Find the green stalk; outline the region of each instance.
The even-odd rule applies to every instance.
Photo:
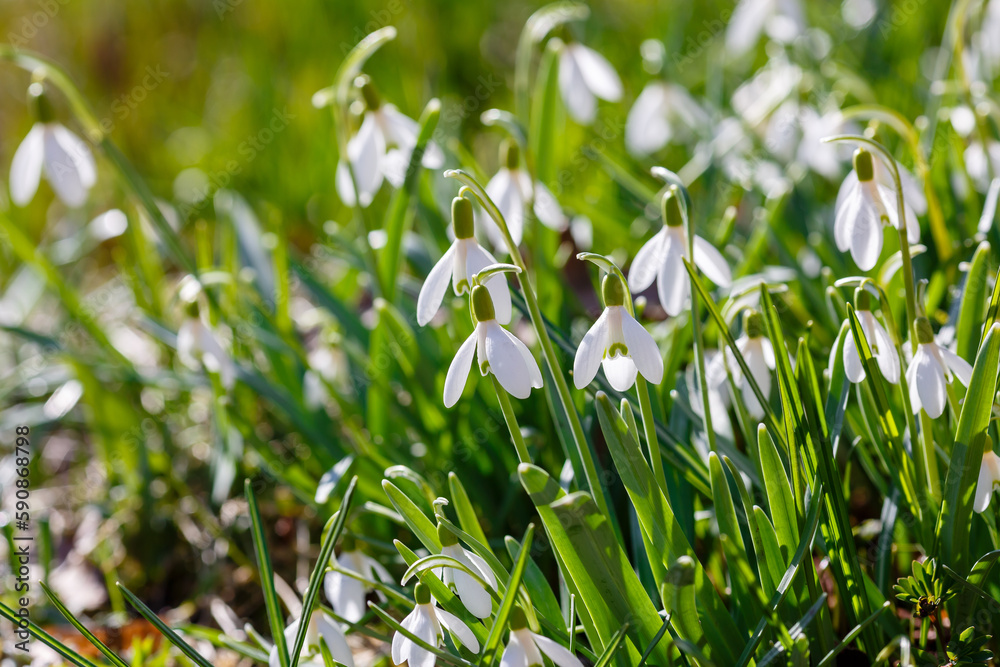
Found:
[[[520,282],[531,320],[553,378],[570,427],[578,454],[583,464],[587,484],[600,510],[609,520],[613,519],[605,494],[578,415],[573,404],[569,388],[562,372],[551,340],[549,336],[520,251],[511,236],[504,217],[479,183],[469,174],[462,170],[454,169],[444,172],[445,177],[453,178],[466,185],[469,191],[473,194],[496,223],[504,238],[514,264],[521,270]]]
[[[509,397],[506,392],[500,384],[495,375],[491,373],[490,376],[507,426],[510,432],[518,457],[520,463],[532,463],[530,455],[525,444],[515,415]]]

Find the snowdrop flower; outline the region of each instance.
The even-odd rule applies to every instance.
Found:
[[[690,294],[690,280],[682,259],[688,257],[688,247],[680,204],[680,194],[676,186],[672,186],[665,194],[662,201],[664,225],[639,251],[633,260],[628,277],[629,287],[633,293],[642,292],[656,280],[658,293],[661,304],[668,315],[676,316],[683,310]],[[696,235],[694,239],[694,262],[714,284],[725,287],[731,284],[731,272],[723,256],[706,240]]]
[[[85,142],[61,124],[53,120],[53,111],[40,83],[35,82],[29,88],[29,100],[34,111],[36,122],[15,152],[10,173],[10,190],[12,202],[18,206],[25,206],[33,199],[43,173],[60,200],[69,207],[79,207],[85,202],[89,191],[96,181],[96,169],[93,155]]]
[[[977,485],[974,507],[975,512],[982,513],[988,506],[994,489],[1000,485],[1000,457],[992,449],[991,442],[987,440],[987,449],[984,453]]]
[[[849,250],[860,270],[867,271],[874,267],[882,251],[883,239],[883,225],[888,224],[898,228],[896,194],[893,187],[882,184],[875,177],[875,168],[871,153],[860,147],[854,154],[854,169],[845,179],[838,194],[835,211],[834,235],[838,249],[843,252]],[[912,244],[919,242],[920,231],[915,213],[909,204],[904,203],[905,228],[908,242]]]
[[[480,246],[474,235],[474,215],[471,201],[463,197],[455,197],[452,203],[452,217],[455,235],[455,240],[430,272],[419,293],[417,304],[417,320],[420,327],[428,324],[438,310],[450,283],[455,295],[460,295],[470,290],[473,277],[486,267],[497,263],[494,257]],[[502,274],[496,274],[485,281],[496,310],[498,321],[505,324],[511,319],[511,300],[506,279]]]
[[[317,609],[310,617],[305,639],[298,664],[302,667],[324,667],[325,664],[320,647],[320,639],[325,643],[333,659],[337,662],[350,667],[354,667],[353,657],[342,631],[336,622],[330,616]],[[290,653],[292,649],[298,630],[300,619],[296,619],[285,630],[285,640]],[[277,646],[272,646],[269,655],[269,667],[279,667],[280,663]]]
[[[860,287],[856,292],[856,315],[873,356],[877,362],[883,376],[889,383],[896,384],[899,380],[900,370],[899,357],[888,333],[875,317],[870,308],[870,294]],[[863,382],[866,375],[853,334],[849,328],[846,333],[842,354],[846,376],[853,383]]]
[[[1000,173],[1000,143],[995,140],[989,140],[985,150],[983,144],[977,141],[971,143],[964,153],[966,168],[968,173],[980,191],[986,191],[991,181],[990,173]]]
[[[474,652],[479,652],[479,643],[472,631],[464,622],[450,613],[437,607],[431,595],[430,589],[424,583],[418,583],[415,588],[415,607],[402,621],[401,626],[431,646],[439,646],[443,635],[443,629],[447,629],[465,646]],[[405,662],[411,667],[433,667],[438,659],[435,654],[425,649],[409,638],[397,631],[393,637],[391,647],[391,657],[394,664],[399,665]]]
[[[652,154],[663,148],[675,135],[679,128],[695,129],[707,125],[709,119],[707,114],[682,86],[662,81],[656,81],[648,84],[639,95],[628,114],[625,129],[625,142],[629,152],[638,157]]]
[[[203,365],[207,371],[218,374],[224,388],[231,389],[235,381],[236,371],[235,364],[216,338],[209,326],[205,324],[199,316],[197,303],[191,303],[188,308],[187,317],[178,330],[177,339],[177,350],[180,361],[190,368],[196,369]]]
[[[736,346],[765,398],[769,397],[771,386],[771,371],[775,369],[775,359],[772,343],[763,335],[765,329],[763,317],[758,311],[750,311],[745,314],[743,332],[736,342]],[[727,348],[726,353],[734,383],[739,387],[747,409],[751,415],[759,419],[764,416],[764,409],[758,400],[748,380],[744,375],[731,350]]]
[[[450,567],[443,567],[442,578],[443,582],[454,590],[468,611],[478,618],[488,618],[492,610],[492,597],[480,582],[462,570]],[[442,547],[441,554],[455,559],[477,574],[496,591],[497,585],[496,578],[484,559],[459,545],[457,538],[452,531],[440,523],[437,530]]]
[[[788,43],[805,31],[805,24],[799,3],[795,0],[741,0],[736,6],[728,23],[725,38],[726,50],[735,58],[743,56],[756,45],[762,33],[766,31],[769,37],[781,43]]]
[[[963,385],[968,386],[972,375],[972,366],[953,352],[937,344],[929,320],[925,317],[919,317],[915,324],[918,347],[906,373],[913,413],[918,414],[921,408],[932,418],[940,417],[943,413],[947,400],[947,385],[957,376]]]
[[[528,629],[525,613],[520,606],[516,606],[511,610],[509,625],[510,631],[508,643],[504,650],[501,660],[500,667],[532,667],[544,664],[543,653],[558,667],[582,667],[582,662],[571,652],[553,640],[535,633]]]
[[[606,377],[613,388],[620,392],[627,391],[634,383],[639,371],[648,382],[659,385],[663,374],[663,364],[658,347],[652,337],[645,329],[628,311],[624,304],[626,298],[624,286],[618,276],[606,275],[603,280],[602,289],[606,309],[581,341],[574,362],[574,383],[578,389],[582,389],[592,382],[597,373],[599,366],[603,366]]]
[[[514,243],[520,245],[523,235],[525,208],[529,200],[533,201],[533,211],[538,220],[553,230],[562,231],[568,227],[568,221],[555,197],[547,187],[539,181],[533,183],[527,171],[520,168],[520,149],[514,141],[506,140],[501,144],[500,155],[502,166],[487,185],[486,192],[502,214]],[[480,211],[478,215],[481,228],[485,230],[494,248],[506,248],[505,240],[495,221],[484,211]]]
[[[559,56],[558,82],[563,100],[570,115],[579,123],[590,124],[596,116],[596,97],[612,102],[618,102],[622,95],[622,83],[611,64],[602,56],[590,48],[578,43],[571,43],[564,46]]]
[[[361,75],[354,84],[359,88],[366,107],[360,128],[347,144],[347,162],[341,159],[337,167],[335,183],[338,194],[345,205],[352,206],[359,200],[362,207],[368,206],[380,188],[384,178],[397,188],[403,185],[411,154],[416,145],[419,128],[417,122],[401,113],[393,104],[383,104],[368,77]],[[432,169],[437,169],[444,165],[444,154],[434,142],[427,144],[422,161],[423,166]],[[355,197],[355,185],[350,177],[352,169],[356,181],[358,198]]]
[[[327,573],[324,579],[324,588],[326,595],[337,615],[353,624],[360,621],[366,610],[365,597],[372,587],[364,582],[335,570]],[[367,580],[391,581],[391,577],[384,567],[377,561],[360,550],[352,537],[347,536],[342,541],[343,549],[336,559],[337,567],[352,572]]]
[[[473,353],[477,356],[479,370],[482,376],[492,373],[506,391],[517,398],[523,399],[528,397],[532,388],[542,388],[542,376],[537,364],[524,343],[507,331],[497,322],[493,303],[488,288],[477,284],[471,291],[471,307],[474,318],[477,323],[474,331],[458,350],[447,372],[444,388],[444,406],[450,408],[456,403],[463,392],[466,380],[471,369]]]

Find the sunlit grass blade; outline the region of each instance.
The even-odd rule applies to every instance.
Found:
[[[81,656],[72,649],[50,635],[32,621],[28,620],[26,629],[33,636],[71,663],[77,667],[98,667],[94,663]],[[4,603],[0,602],[0,614],[17,627],[21,621],[21,617]]]
[[[506,583],[506,591],[494,618],[493,623],[486,641],[482,646],[480,664],[483,667],[499,662],[496,655],[502,636],[511,612],[516,602],[528,560],[534,532],[534,525],[530,523],[522,540],[522,545],[514,564],[509,578]]]
[[[308,587],[303,598],[302,622],[299,623],[291,654],[291,661],[292,667],[296,667],[304,645],[311,615],[326,573],[326,569],[334,553],[334,549],[338,539],[345,526],[347,518],[350,512],[350,506],[357,484],[357,477],[353,477],[348,486],[339,509],[328,521],[324,529],[319,555],[310,578]]]
[[[43,581],[39,581],[38,583],[50,601],[65,618],[96,648],[107,658],[107,660],[117,667],[129,667],[127,663],[123,660],[79,621],[65,606],[48,586]]]
[[[965,360],[973,360],[984,335],[981,329],[984,325],[987,306],[986,294],[991,247],[989,243],[984,241],[977,248],[969,265],[965,280],[955,334],[957,346],[956,353]]]
[[[126,587],[118,582],[117,587],[130,604],[148,621],[172,644],[199,667],[213,667],[210,663],[168,626]]]
[[[398,487],[387,480],[383,480],[382,485],[385,492],[392,504],[406,522],[408,526],[429,551],[437,554],[441,549],[436,527],[423,511]]]
[[[265,604],[273,641],[276,646],[281,667],[289,667],[290,661],[284,633],[284,623],[275,589],[273,571],[270,554],[266,539],[262,520],[251,480],[247,479],[244,486],[245,494],[248,503],[254,547]],[[308,619],[303,619],[303,625],[308,625]]]
[[[960,573],[965,571],[965,562],[968,557],[969,525],[971,520],[972,506],[984,449],[988,441],[987,430],[991,418],[1000,364],[1000,324],[992,324],[977,356],[956,431],[936,531],[937,548],[933,551],[942,555],[942,561]]]
[[[607,667],[615,657],[618,651],[622,646],[624,641],[627,636],[627,631],[630,623],[626,622],[616,633],[606,647],[604,651],[599,657],[593,667]]]

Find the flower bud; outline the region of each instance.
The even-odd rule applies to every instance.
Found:
[[[624,305],[625,297],[624,286],[618,277],[608,274],[603,278],[602,285],[602,291],[604,302],[606,307]]]
[[[763,336],[765,331],[765,326],[762,314],[755,310],[749,310],[744,315],[744,320],[743,324],[745,332],[749,338],[759,338]]]
[[[871,153],[863,148],[858,148],[855,152],[853,158],[853,165],[859,181],[864,182],[872,181],[874,174],[873,159]]]
[[[471,296],[471,307],[473,316],[476,322],[483,322],[495,319],[495,312],[492,299],[487,288],[481,285],[477,285],[472,289]]]
[[[510,139],[506,139],[501,143],[500,150],[500,162],[509,170],[514,170],[519,167],[520,157],[520,152],[519,147],[516,142]]]
[[[672,185],[664,194],[661,202],[663,219],[665,224],[671,227],[679,227],[683,225],[683,215],[680,202],[680,192],[676,185]]]
[[[437,526],[437,534],[442,547],[452,546],[458,544],[457,536],[452,531],[452,530],[443,524],[439,523]]]
[[[365,104],[366,109],[374,111],[380,108],[381,104],[381,100],[370,78],[366,75],[359,75],[354,82],[355,86],[359,89]]]
[[[472,202],[468,199],[464,197],[455,197],[452,202],[452,217],[454,230],[456,239],[467,239],[474,237],[474,220]]]
[[[930,322],[928,318],[923,316],[917,318],[914,325],[916,333],[917,341],[920,344],[925,344],[934,342],[934,333]]]
[[[511,631],[517,631],[527,627],[527,621],[525,613],[519,605],[515,605],[511,610],[509,617],[509,627]]]
[[[55,115],[51,103],[41,83],[35,82],[30,85],[28,89],[28,103],[32,113],[36,121],[42,123],[48,123],[54,121]]]
[[[855,290],[855,309],[858,311],[871,311],[871,295],[865,288],[860,287]]]

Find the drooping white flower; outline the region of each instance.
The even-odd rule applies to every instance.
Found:
[[[473,352],[477,358],[479,370],[482,376],[492,373],[506,391],[517,398],[523,399],[528,397],[532,388],[542,388],[542,377],[539,367],[524,343],[502,327],[497,321],[490,293],[486,287],[477,284],[471,291],[471,305],[474,317],[477,323],[474,331],[458,350],[447,372],[444,388],[444,407],[452,407],[458,400],[462,393],[472,365]]]
[[[582,662],[571,652],[555,641],[533,632],[528,628],[525,613],[519,606],[515,606],[511,612],[509,624],[510,631],[508,643],[504,650],[499,667],[532,667],[545,664],[542,655],[546,655],[557,667],[582,667]]]
[[[454,590],[468,611],[478,618],[488,618],[492,610],[492,597],[480,582],[463,570],[445,566],[441,574],[443,582]],[[496,591],[497,585],[495,576],[484,559],[460,545],[456,536],[445,525],[439,524],[438,534],[442,547],[441,554],[455,559],[477,574],[492,588]]]
[[[915,326],[918,344],[918,348],[906,372],[912,410],[914,414],[918,414],[921,408],[932,418],[940,417],[947,403],[947,386],[956,376],[966,387],[970,383],[973,369],[969,363],[950,350],[940,345],[935,341],[931,325],[927,317],[918,317]]]
[[[514,141],[504,140],[500,150],[501,167],[487,185],[486,192],[502,214],[514,243],[519,244],[523,237],[525,211],[528,201],[532,201],[533,211],[538,220],[553,230],[562,231],[568,227],[568,218],[563,212],[558,201],[548,188],[538,180],[533,183],[528,172],[520,167],[520,149]],[[477,216],[480,228],[485,230],[494,248],[506,249],[505,241],[497,224],[485,211],[479,210]]]
[[[663,197],[663,212],[664,226],[639,251],[633,260],[628,277],[629,287],[634,294],[645,290],[656,280],[659,298],[662,306],[669,315],[676,316],[684,309],[690,295],[690,280],[682,259],[688,257],[688,245],[676,186],[672,186]],[[722,254],[704,238],[694,235],[694,263],[715,284],[726,288],[731,282],[731,272]]]
[[[298,664],[302,667],[326,667],[320,647],[320,640],[324,642],[334,660],[348,667],[354,667],[353,657],[341,628],[331,617],[317,609],[311,614]],[[286,645],[289,652],[292,652],[301,619],[295,619],[284,631]],[[272,646],[269,655],[269,667],[279,667],[281,663],[277,646]]]
[[[197,304],[192,304],[188,312],[188,316],[179,328],[177,336],[177,348],[178,356],[183,363],[190,368],[199,368],[203,366],[209,372],[218,374],[224,388],[231,389],[235,381],[236,369],[233,360],[218,341],[209,326],[204,323],[198,313]]]
[[[585,387],[596,377],[598,367],[603,366],[606,377],[615,390],[623,392],[631,388],[640,372],[646,380],[654,384],[659,384],[663,374],[663,362],[658,348],[652,337],[641,324],[637,322],[624,305],[624,287],[618,277],[606,275],[602,287],[606,309],[580,342],[574,361],[574,383],[579,390]]]
[[[10,187],[11,199],[16,206],[25,206],[33,199],[43,173],[60,200],[69,207],[79,207],[85,202],[89,191],[96,182],[96,167],[92,153],[85,142],[61,124],[53,120],[53,112],[40,83],[34,83],[29,88],[29,98],[37,120],[16,151],[12,162],[10,174]]]
[[[559,56],[558,83],[563,100],[570,115],[579,123],[590,124],[596,116],[596,97],[611,102],[618,102],[622,95],[622,83],[612,65],[599,53],[579,43],[571,43],[564,46]]]
[[[872,154],[860,147],[854,154],[854,169],[845,179],[837,196],[834,230],[836,244],[840,251],[849,251],[860,270],[867,271],[874,267],[881,253],[883,244],[883,225],[890,225],[898,229],[896,192],[893,188],[876,180]],[[919,242],[920,231],[915,212],[905,200],[904,190],[904,213],[907,239],[910,244]]]
[[[333,570],[326,574],[324,580],[324,588],[326,596],[338,616],[352,623],[359,622],[366,612],[365,598],[368,592],[373,590],[370,585],[346,574]],[[379,562],[358,549],[353,538],[346,536],[343,540],[343,549],[336,559],[338,568],[352,572],[369,581],[377,579],[384,582],[391,581],[391,576]]]
[[[636,156],[650,155],[662,149],[681,129],[692,130],[700,129],[708,124],[709,116],[681,85],[660,81],[653,81],[646,86],[635,101],[627,117],[625,128],[625,142],[629,152]]]
[[[973,141],[964,152],[966,169],[979,191],[985,192],[991,181],[990,173],[1000,174],[1000,142],[990,139],[985,150],[981,142]]]
[[[431,646],[439,646],[443,635],[443,629],[447,629],[457,638],[460,643],[474,652],[479,652],[479,642],[470,628],[460,619],[448,612],[437,607],[429,589],[424,583],[418,583],[415,588],[415,607],[401,622],[402,627]],[[393,636],[391,647],[391,657],[394,664],[399,665],[405,662],[411,667],[433,667],[438,657],[398,631]]]
[[[976,490],[976,495],[974,505],[975,512],[982,513],[989,506],[993,491],[1000,483],[1000,457],[991,448],[984,452]]]
[[[380,188],[384,178],[397,188],[403,185],[411,154],[417,143],[419,128],[417,122],[402,113],[392,104],[383,104],[369,79],[362,75],[356,83],[360,90],[366,106],[361,125],[356,134],[347,142],[347,162],[342,157],[337,167],[335,183],[338,194],[345,205],[352,206],[358,201],[363,208],[368,206]],[[422,161],[422,165],[433,170],[444,165],[444,153],[433,141],[426,146]],[[357,198],[351,176],[352,170],[357,187]]]
[[[455,240],[427,276],[418,296],[416,315],[418,324],[425,327],[439,309],[450,282],[455,295],[460,295],[470,290],[474,276],[486,267],[497,263],[495,258],[480,246],[474,235],[473,210],[471,200],[457,196],[452,203],[452,216],[455,235]],[[507,324],[511,317],[511,299],[506,278],[500,273],[486,280],[484,284],[489,289],[498,322]]]
[[[758,43],[762,33],[766,32],[770,38],[781,43],[788,43],[806,30],[801,7],[796,0],[740,0],[728,22],[725,38],[726,50],[734,59],[743,56]]]
[[[857,306],[856,313],[861,329],[884,378],[894,385],[899,381],[900,369],[899,355],[888,333],[870,310],[870,297],[867,291],[859,289],[857,293]],[[842,353],[846,376],[852,383],[859,383],[865,380],[866,375],[853,334],[848,327]]]
[[[775,368],[774,350],[770,340],[764,337],[764,324],[762,315],[756,311],[751,311],[745,314],[743,332],[736,341],[736,346],[764,397],[769,397],[771,388],[771,373]],[[758,419],[763,417],[765,412],[730,348],[726,348],[727,361],[735,385],[739,388],[748,412]]]

